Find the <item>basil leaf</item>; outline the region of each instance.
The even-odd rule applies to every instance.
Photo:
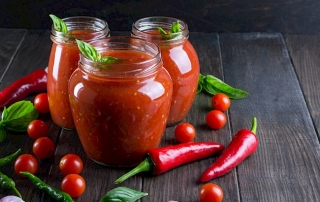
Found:
[[[54,28],[56,30],[64,33],[68,33],[68,30],[66,24],[63,20],[52,14],[49,15],[53,22]]]
[[[160,34],[166,35],[167,33],[163,28],[159,27],[157,27],[158,30]]]
[[[100,62],[108,64],[112,64],[117,63],[121,61],[122,60],[111,56],[101,56],[94,47],[90,44],[76,39],[77,44],[80,51],[83,55],[91,60],[96,62]]]
[[[23,100],[15,103],[11,105],[11,106],[4,110],[3,117],[1,124],[3,126],[7,129],[13,131],[26,131],[27,127],[30,122],[38,117],[38,112],[35,108],[32,102]]]
[[[77,44],[80,51],[83,55],[93,61],[97,62],[98,60],[99,54],[95,48],[91,45],[87,43],[80,40],[76,39]]]
[[[148,195],[148,193],[142,192],[125,187],[117,187],[108,192],[108,193],[101,198],[99,202],[134,202],[139,199],[143,197]]]
[[[175,22],[172,24],[170,33],[176,33],[181,31],[180,26],[180,24],[178,20],[177,22]]]
[[[163,35],[163,39],[172,39],[177,37],[181,35],[181,32],[180,25],[179,21],[172,23],[170,30],[168,33],[162,28],[161,27],[157,27],[160,34]]]
[[[211,75],[209,75],[205,76],[200,74],[199,79],[197,93],[201,92],[203,89],[210,94],[214,95],[218,93],[223,93],[227,95],[230,99],[240,99],[245,97],[248,96],[248,93],[240,89],[235,88],[227,84],[221,80]]]
[[[6,136],[6,132],[3,126],[0,125],[0,143],[4,141],[5,140],[7,135]]]
[[[203,87],[204,80],[205,76],[204,77],[201,73],[199,76],[199,77],[197,89],[196,93],[200,93],[202,91]]]
[[[248,93],[240,89],[235,88],[225,83],[221,80],[211,75],[207,75],[205,79],[205,82],[211,84],[214,88],[217,91],[215,92],[220,92],[225,94],[230,97],[228,98],[235,99],[240,99],[245,97],[249,94]]]
[[[7,110],[6,106],[5,106],[2,113],[2,117],[1,120],[7,119],[6,118],[7,114]],[[0,123],[1,125],[1,121]]]
[[[100,62],[106,63],[109,64],[114,64],[120,62],[121,60],[117,58],[110,56],[104,56],[100,58],[99,61]]]

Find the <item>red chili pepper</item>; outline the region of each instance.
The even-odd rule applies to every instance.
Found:
[[[258,140],[255,134],[256,133],[257,123],[256,118],[253,118],[251,131],[246,129],[241,130],[235,135],[230,143],[227,147],[212,165],[208,169],[204,171],[200,178],[200,182],[205,182],[210,180],[224,175],[231,171],[235,167],[241,163],[242,161],[255,152],[258,146]]]
[[[132,176],[139,173],[148,171],[153,173],[154,175],[158,175],[181,165],[194,161],[208,157],[220,152],[224,149],[223,145],[213,142],[187,142],[189,143],[184,143],[176,145],[163,147],[164,148],[159,148],[151,149],[147,151],[147,156],[144,161],[143,161],[136,167],[116,180],[115,183],[120,183]]]
[[[3,109],[4,106],[8,106],[14,103],[23,99],[28,95],[32,93],[35,93],[46,92],[47,88],[47,75],[46,71],[42,69],[38,69],[27,75],[17,80],[10,85],[3,89],[0,93],[0,109]]]

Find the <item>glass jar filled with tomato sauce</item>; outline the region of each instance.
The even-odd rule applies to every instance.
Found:
[[[133,23],[131,34],[132,36],[141,37],[147,40],[155,43],[160,46],[163,63],[170,75],[173,82],[173,93],[170,113],[168,121],[168,125],[172,125],[176,124],[185,118],[190,109],[196,94],[200,70],[198,56],[193,46],[188,39],[189,35],[188,27],[185,22],[175,18],[167,17],[148,17],[140,19]],[[164,35],[159,32],[158,28],[161,27],[164,31],[169,32],[171,28],[172,24],[178,22],[180,27],[180,31],[170,35]]]
[[[77,132],[82,145],[87,155],[93,160],[98,163],[109,166],[132,166],[142,161],[145,154],[148,149],[158,147],[164,133],[168,119],[173,87],[171,77],[167,71],[163,66],[159,48],[156,44],[145,41],[141,39],[129,37],[107,37],[109,38],[94,41],[89,43],[103,56],[110,56],[118,58],[118,62],[112,64],[108,64],[101,62],[94,62],[81,54],[80,58],[79,67],[71,76],[69,86],[70,102]]]
[[[80,39],[87,42],[97,39],[109,36],[109,28],[107,22],[101,19],[85,16],[77,16],[75,17],[70,17],[62,19],[66,24],[68,29],[68,33],[59,32],[52,27],[51,34],[52,46],[48,66],[47,91],[50,111],[53,122],[62,127],[68,129],[75,129],[74,123],[69,102],[68,89],[68,85],[69,79],[74,70],[78,67],[79,56],[80,52],[75,39]]]

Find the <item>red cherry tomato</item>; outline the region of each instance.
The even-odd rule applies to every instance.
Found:
[[[51,138],[45,137],[40,137],[34,142],[33,147],[33,152],[35,155],[37,157],[41,159],[47,158],[52,156],[53,155],[55,151],[55,147],[54,143]]]
[[[213,109],[219,110],[222,111],[226,111],[230,106],[230,99],[226,94],[222,93],[217,93],[217,94],[213,96],[211,102],[212,100],[212,105]]]
[[[38,138],[47,136],[48,132],[49,129],[47,124],[44,122],[40,120],[34,120],[30,122],[27,128],[27,132],[29,136],[30,137],[34,139],[38,139]]]
[[[49,105],[47,93],[41,93],[37,95],[34,100],[34,106],[38,112],[42,113],[46,113],[50,112],[49,107]]]
[[[217,110],[213,110],[209,112],[206,117],[206,122],[209,127],[216,130],[221,128],[225,125],[226,121],[226,115],[221,111]]]
[[[200,188],[199,193],[200,202],[221,202],[223,199],[223,192],[220,186],[217,185],[212,183],[207,183]]]
[[[83,167],[83,163],[82,159],[78,156],[74,154],[68,154],[64,156],[63,156],[60,161],[59,166],[61,173],[65,174],[63,175],[74,174],[80,174],[82,171]]]
[[[20,174],[21,170],[22,171],[30,172],[31,174],[35,174],[38,169],[38,162],[36,158],[33,155],[29,154],[23,154],[19,156],[15,161],[14,167],[15,171],[18,175],[22,177],[27,177],[25,176]]]
[[[191,142],[195,137],[196,133],[196,131],[193,125],[189,123],[182,123],[178,125],[177,125],[174,131],[175,138],[180,142],[183,143],[187,142]]]
[[[85,180],[79,175],[77,174],[70,174],[66,176],[65,176],[61,184],[61,189],[62,191],[67,193],[73,198],[80,197],[78,196],[82,195],[85,190],[86,186]]]

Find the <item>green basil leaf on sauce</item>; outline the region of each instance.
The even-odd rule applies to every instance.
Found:
[[[143,197],[148,195],[148,193],[142,192],[125,187],[118,187],[111,190],[105,195],[101,198],[99,202],[113,202],[111,201],[118,202],[134,202],[139,199]]]
[[[66,33],[68,33],[68,30],[66,24],[63,20],[52,14],[49,15],[53,22],[54,29],[61,32]]]
[[[171,27],[170,33],[176,33],[181,32],[180,25],[179,21],[175,22],[174,22]]]
[[[95,48],[91,45],[87,43],[80,40],[76,39],[77,44],[80,51],[83,55],[93,61],[98,62],[98,58],[101,57],[98,55],[100,55]]]
[[[172,39],[177,37],[181,35],[181,30],[179,21],[172,23],[170,30],[171,31],[166,32],[163,28],[159,27],[157,27],[157,28],[159,32],[163,37],[163,39]]]
[[[91,60],[96,62],[100,62],[108,64],[113,64],[121,62],[121,59],[116,58],[111,56],[101,56],[98,52],[92,45],[77,39],[76,40],[77,44],[80,51],[83,55]]]
[[[29,123],[37,118],[39,113],[38,112],[35,108],[32,102],[23,100],[17,102],[13,104],[7,108],[5,107],[2,115],[2,119],[0,123],[0,125],[4,128],[8,130],[21,132],[22,131],[26,131]]]
[[[200,74],[199,79],[197,93],[202,92],[200,91],[204,90],[210,94],[214,95],[218,93],[223,93],[227,95],[230,99],[241,99],[249,95],[248,94],[247,92],[240,89],[235,88],[227,84],[221,80],[211,75],[209,75],[205,76]]]

